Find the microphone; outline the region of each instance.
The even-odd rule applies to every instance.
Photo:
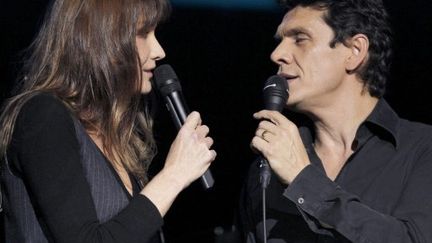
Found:
[[[172,119],[176,126],[178,131],[185,122],[186,118],[190,112],[184,100],[184,99],[180,82],[177,76],[171,66],[167,64],[165,64],[158,67],[154,70],[154,80],[156,84],[158,90],[164,99],[168,110],[171,115]],[[209,169],[200,178],[203,186],[206,190],[212,187],[214,183],[214,179]]]
[[[263,91],[264,109],[268,110],[272,110],[280,112],[282,111],[287,101],[289,95],[288,92],[288,87],[286,79],[278,75],[273,75],[267,79],[264,85]],[[260,181],[262,188],[266,188],[270,181],[271,173],[269,165],[267,160],[262,156],[259,157],[260,163]]]

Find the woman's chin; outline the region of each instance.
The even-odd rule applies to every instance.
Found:
[[[150,88],[144,89],[141,90],[141,94],[145,95],[150,93],[152,89],[151,90],[151,86]]]
[[[141,91],[142,94],[146,94],[150,93],[152,89],[152,85],[150,81],[143,81]]]

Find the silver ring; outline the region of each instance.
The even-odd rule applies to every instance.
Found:
[[[266,130],[262,133],[261,138],[267,142],[270,142],[265,138],[265,134],[269,132]]]

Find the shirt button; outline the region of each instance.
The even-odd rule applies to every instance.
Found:
[[[304,203],[304,199],[305,198],[302,197],[298,198],[298,202],[299,204],[303,204]]]

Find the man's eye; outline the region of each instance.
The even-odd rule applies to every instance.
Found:
[[[295,38],[295,43],[299,44],[307,40],[306,38]]]

